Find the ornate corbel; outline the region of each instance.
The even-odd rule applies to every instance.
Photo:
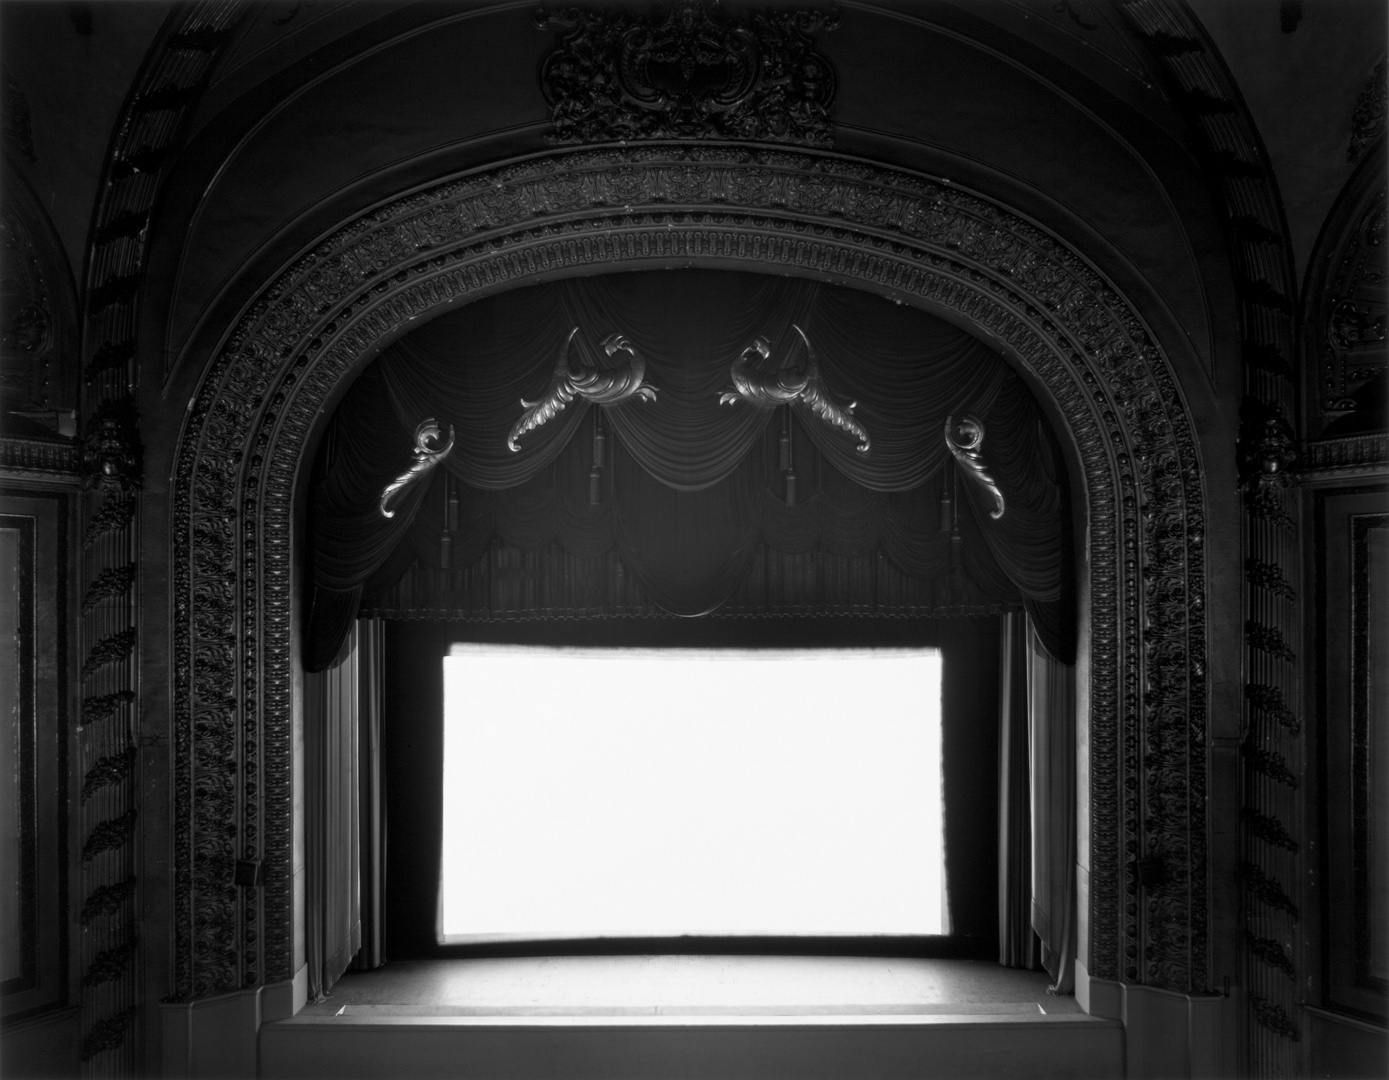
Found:
[[[127,398],[103,404],[92,416],[82,443],[80,464],[88,487],[96,487],[109,492],[128,492],[141,487],[141,454],[135,410]]]
[[[613,405],[634,397],[649,401],[656,399],[657,390],[645,383],[646,360],[623,334],[613,333],[603,340],[602,347],[609,358],[620,352],[626,352],[630,359],[625,366],[609,370],[587,367],[572,367],[569,362],[569,350],[579,329],[575,326],[561,348],[550,383],[544,395],[533,403],[521,398],[521,405],[525,411],[510,431],[507,442],[510,451],[519,452],[518,438],[550,421],[578,396],[598,405]]]
[[[985,431],[983,423],[973,416],[964,416],[957,423],[953,417],[948,417],[944,429],[945,442],[952,455],[962,468],[966,476],[990,493],[996,504],[996,508],[990,512],[990,517],[996,520],[1002,517],[1005,511],[1004,497],[996,482],[989,473],[982,453]]]
[[[1256,515],[1288,526],[1292,525],[1277,493],[1290,484],[1290,472],[1297,459],[1293,429],[1281,405],[1248,399],[1245,403],[1240,446],[1241,479],[1248,495],[1251,511]]]
[[[800,402],[825,423],[849,433],[859,440],[858,452],[867,452],[872,445],[867,431],[853,415],[857,401],[841,406],[832,401],[824,391],[817,356],[807,336],[799,326],[792,324],[806,346],[807,358],[804,367],[799,369],[780,368],[764,375],[750,366],[753,357],[764,361],[770,354],[770,345],[766,337],[757,337],[730,366],[730,377],[734,389],[720,393],[720,404],[731,405],[741,400],[762,408],[768,408]]]
[[[395,511],[389,504],[403,491],[423,478],[441,461],[448,456],[454,445],[454,428],[450,425],[447,443],[442,444],[442,432],[439,423],[433,418],[429,418],[418,424],[415,435],[414,459],[408,469],[383,489],[379,502],[381,515],[387,519],[394,517]]]

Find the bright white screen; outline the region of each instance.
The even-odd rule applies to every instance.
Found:
[[[718,935],[926,935],[947,933],[942,833],[940,704],[941,660],[936,650],[787,651],[593,650],[457,645],[444,660],[445,709],[441,939]]]

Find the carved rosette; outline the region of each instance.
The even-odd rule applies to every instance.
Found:
[[[1055,238],[991,202],[921,177],[813,154],[710,147],[589,150],[559,154],[440,185],[352,222],[284,272],[248,310],[206,372],[178,450],[172,495],[178,881],[189,883],[177,920],[179,994],[209,994],[244,978],[230,958],[260,949],[264,980],[292,976],[291,529],[294,474],[324,402],[382,341],[433,310],[525,282],[608,264],[654,267],[716,261],[848,282],[969,318],[1048,388],[1078,445],[1090,524],[1092,837],[1090,971],[1103,978],[1139,978],[1180,991],[1206,988],[1204,499],[1192,427],[1170,368],[1138,317],[1090,266]],[[256,927],[254,902],[238,902],[229,865],[258,847],[268,869]],[[1162,858],[1166,880],[1147,887],[1140,915],[1131,864],[1142,855]],[[238,750],[245,801],[237,800]]]

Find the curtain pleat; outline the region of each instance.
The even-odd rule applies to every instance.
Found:
[[[554,460],[576,431],[588,406],[578,401],[568,406],[550,423],[525,437],[522,452],[514,453],[506,446],[507,433],[521,413],[520,400],[542,397],[569,331],[559,294],[553,288],[537,287],[509,292],[436,320],[395,343],[377,362],[386,397],[373,403],[383,415],[395,415],[400,426],[412,433],[420,421],[432,417],[454,426],[455,449],[444,465],[458,479],[475,488],[496,490],[514,487],[537,474]]]
[[[360,694],[358,641],[355,626],[349,630],[341,652],[325,670],[307,674],[304,683],[305,928],[309,997],[316,1002],[326,996],[358,951],[361,941],[359,906],[360,869],[358,735]]]
[[[1032,837],[1032,925],[1041,943],[1041,962],[1053,979],[1052,992],[1073,993],[1076,859],[1075,746],[1075,669],[1056,660],[1048,651],[1033,627],[1029,627],[1027,647]]]
[[[731,593],[755,553],[758,533],[756,512],[765,480],[756,460],[749,458],[722,482],[693,494],[668,488],[639,467],[622,442],[614,451],[614,481],[627,496],[617,502],[614,512],[618,549],[624,562],[645,591],[663,609],[678,615],[696,616],[714,609]]]
[[[379,371],[368,370],[338,407],[311,488],[308,517],[311,590],[303,660],[307,671],[321,671],[336,659],[355,619],[363,589],[396,581],[408,566],[412,553],[402,549],[426,494],[420,484],[406,490],[392,519],[383,518],[379,509],[381,493],[411,459],[413,426],[407,433],[391,411],[380,407],[383,390]]]
[[[386,837],[384,777],[382,769],[382,716],[384,701],[385,658],[384,621],[378,618],[363,618],[357,624],[358,677],[359,681],[358,743],[360,750],[358,783],[360,908],[360,948],[354,966],[358,970],[370,970],[385,964],[385,899]]]
[[[1053,655],[1070,658],[1064,479],[1040,411],[1024,384],[989,346],[941,320],[861,292],[797,279],[692,270],[609,275],[550,283],[492,297],[429,322],[391,347],[357,383],[339,408],[311,499],[310,554],[314,590],[305,656],[311,668],[329,661],[361,599],[393,584],[415,560],[429,567],[472,566],[496,539],[528,553],[554,547],[586,560],[614,554],[657,607],[682,616],[708,612],[732,595],[759,550],[859,557],[878,551],[903,575],[946,582],[945,601],[968,590],[947,585],[965,578],[998,604],[1025,604]],[[646,359],[645,381],[658,396],[601,407],[576,399],[510,451],[506,437],[527,402],[544,394],[564,342],[575,327],[572,361],[601,368],[627,362],[626,352],[608,355],[600,345],[609,334],[622,333]],[[809,362],[800,327],[813,346],[825,392],[866,426],[873,443],[869,451],[801,405],[764,410],[745,401],[720,405],[720,394],[732,388],[730,366],[758,335],[770,341],[770,353],[752,364],[762,375]],[[985,457],[1008,503],[997,522],[987,495],[956,472],[942,439],[946,416],[976,415],[986,425]],[[414,428],[430,416],[454,429],[455,448],[431,479],[408,488],[394,519],[380,516],[380,490],[410,464]],[[601,413],[606,448],[597,456],[596,425]],[[950,497],[950,522],[942,524],[941,495]]]
[[[916,310],[885,304],[868,295],[847,290],[822,289],[808,333],[819,360],[825,386],[834,400],[857,403],[854,415],[869,432],[873,445],[868,453],[857,451],[855,440],[819,421],[806,407],[798,403],[795,409],[805,435],[835,468],[860,485],[876,491],[902,491],[917,487],[939,471],[949,455],[942,438],[946,416],[972,413],[987,418],[1003,386],[1019,381],[995,352],[966,333],[942,322],[924,321]]]
[[[1020,612],[1005,612],[1000,619],[1001,635],[999,743],[999,841],[998,845],[999,961],[1001,965],[1036,970],[1039,966],[1039,941],[1032,925],[1032,853],[1029,735],[1028,636],[1025,616]]]
[[[999,479],[1007,509],[997,521],[987,516],[993,507],[992,497],[976,484],[960,484],[971,504],[974,520],[986,523],[979,533],[995,563],[1019,591],[1047,650],[1066,663],[1074,659],[1074,644],[1065,634],[1061,602],[1068,573],[1066,552],[1069,529],[1063,493],[1050,476],[1059,467],[1036,402],[1018,380],[1001,393],[984,418],[986,429],[985,452],[990,470]]]

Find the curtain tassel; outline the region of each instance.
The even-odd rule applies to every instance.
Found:
[[[605,459],[605,433],[603,428],[601,411],[595,409],[592,454],[592,466],[589,476],[589,506],[598,506],[601,502],[601,477]]]
[[[952,463],[947,465],[950,470],[949,478],[943,486],[941,512],[941,529],[949,532],[948,548],[947,605],[953,605],[962,594],[960,586],[963,541],[958,522],[958,513],[956,504],[958,496],[956,471]]]
[[[794,506],[796,502],[796,481],[792,443],[790,406],[783,408],[783,424],[778,443],[779,469],[784,473],[785,495],[786,506]]]
[[[950,530],[949,548],[952,577],[956,575],[962,563],[961,555],[963,543],[959,527],[957,507],[953,504],[958,500],[957,480],[958,472],[952,467],[947,490],[949,494],[943,498],[942,527]],[[947,521],[944,513],[948,507],[949,516]]]
[[[457,529],[458,517],[458,499],[450,477],[446,472],[443,477],[444,485],[444,528],[440,534],[440,568],[446,570],[451,569],[451,533]]]

